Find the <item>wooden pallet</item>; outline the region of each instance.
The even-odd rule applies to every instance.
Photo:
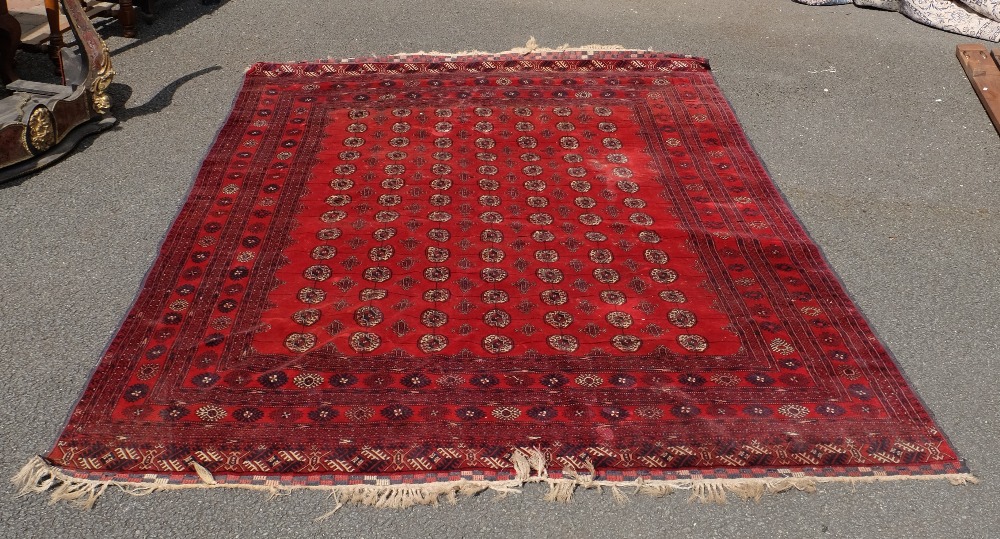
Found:
[[[986,110],[996,130],[1000,133],[1000,49],[993,49],[992,56],[985,46],[978,44],[963,44],[956,47],[956,55],[982,104]]]

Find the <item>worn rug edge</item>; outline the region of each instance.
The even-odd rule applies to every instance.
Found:
[[[688,502],[725,504],[728,492],[744,500],[759,501],[765,494],[774,494],[794,490],[813,493],[819,483],[844,483],[855,484],[908,480],[944,480],[953,485],[977,484],[979,480],[972,473],[953,473],[922,475],[836,476],[812,476],[797,474],[785,477],[722,479],[692,478],[687,479],[615,481],[596,479],[597,474],[592,465],[581,471],[565,467],[558,477],[550,477],[545,464],[545,457],[539,450],[521,450],[512,452],[510,463],[516,473],[511,480],[464,480],[415,484],[372,485],[288,485],[275,481],[262,484],[220,483],[202,466],[192,461],[191,466],[200,482],[179,484],[158,481],[142,482],[75,478],[39,456],[34,457],[11,479],[20,496],[35,493],[50,493],[50,505],[63,501],[81,509],[91,509],[99,497],[110,487],[116,487],[126,494],[141,496],[156,492],[183,489],[232,488],[267,492],[271,498],[290,493],[294,490],[315,490],[329,492],[335,508],[315,520],[328,518],[345,505],[356,505],[380,508],[407,508],[419,505],[438,505],[443,498],[450,503],[456,503],[458,494],[470,496],[489,490],[497,492],[501,498],[513,493],[521,493],[520,487],[526,484],[545,483],[549,488],[543,499],[550,502],[568,502],[577,488],[602,490],[607,487],[618,504],[628,501],[624,489],[631,489],[630,493],[661,497],[679,490],[690,492]]]

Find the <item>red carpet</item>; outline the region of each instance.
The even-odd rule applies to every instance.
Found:
[[[219,486],[271,489],[306,487],[329,489],[345,501],[394,506],[433,502],[439,496],[546,480],[555,499],[567,498],[576,486],[633,485],[657,494],[679,487],[716,500],[727,490],[749,497],[824,481],[938,477],[964,483],[970,476],[772,185],[701,58],[619,51],[516,54],[470,57],[412,56],[329,63],[255,64],[131,312],[111,345],[52,452],[25,467],[18,484],[87,505],[109,484],[132,490]]]

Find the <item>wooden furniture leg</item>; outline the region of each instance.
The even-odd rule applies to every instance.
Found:
[[[135,7],[132,0],[119,0],[119,12],[118,17],[123,29],[123,37],[133,38],[137,36],[136,29],[136,22]]]
[[[14,70],[15,60],[15,54],[20,44],[21,32],[20,24],[13,16],[9,14],[6,0],[0,0],[0,78],[4,84],[20,79]]]
[[[48,53],[54,64],[56,65],[57,69],[61,69],[60,58],[60,51],[65,45],[62,36],[59,19],[60,15],[60,10],[58,0],[44,0],[45,11],[50,33]]]

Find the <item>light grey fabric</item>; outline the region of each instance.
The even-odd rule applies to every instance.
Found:
[[[981,39],[1000,42],[1000,0],[793,0],[799,3],[810,5],[839,5],[853,3],[858,6],[894,11],[898,11],[913,20],[932,27],[951,32]]]

